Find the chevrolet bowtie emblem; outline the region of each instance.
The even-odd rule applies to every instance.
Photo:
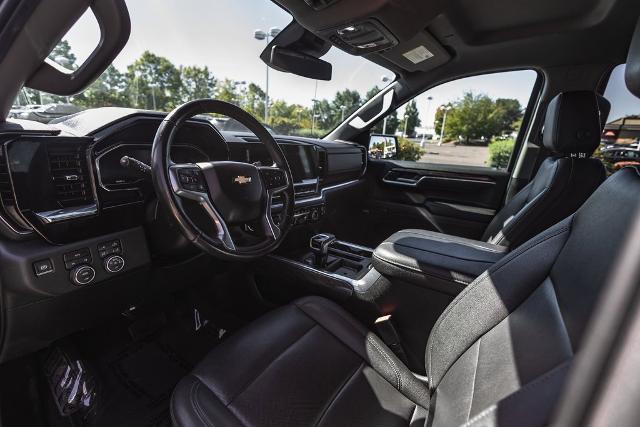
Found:
[[[239,176],[238,176],[233,179],[233,181],[234,183],[241,184],[241,185],[251,183],[252,179],[251,177]]]

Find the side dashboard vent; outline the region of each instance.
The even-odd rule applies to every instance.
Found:
[[[64,208],[85,205],[92,203],[94,199],[92,194],[85,149],[83,145],[67,145],[60,146],[49,146],[48,151],[50,170],[56,193],[56,199],[60,206]]]
[[[11,184],[8,165],[4,150],[0,150],[0,201],[4,208],[15,206],[15,199]]]

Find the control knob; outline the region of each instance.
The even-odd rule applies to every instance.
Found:
[[[95,269],[88,265],[81,265],[72,269],[70,273],[70,278],[73,283],[78,286],[86,285],[90,283],[95,279],[96,273]]]
[[[111,273],[115,273],[119,272],[124,268],[125,264],[125,260],[121,256],[117,255],[111,255],[106,257],[104,263],[104,268],[107,272]]]

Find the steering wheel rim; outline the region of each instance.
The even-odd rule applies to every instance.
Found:
[[[275,250],[283,240],[291,226],[294,204],[294,192],[291,171],[283,152],[271,134],[250,114],[235,105],[223,101],[211,99],[202,99],[185,103],[168,114],[159,127],[154,138],[151,155],[152,179],[159,200],[174,219],[185,237],[206,252],[219,258],[234,260],[248,260],[263,256]],[[200,163],[173,164],[170,156],[171,146],[181,125],[190,118],[203,113],[218,113],[239,121],[257,136],[258,140],[264,144],[275,166],[257,166],[245,163],[228,161],[215,161]],[[265,239],[249,246],[238,246],[231,235],[230,226],[239,225],[256,214],[260,204],[257,221]],[[217,236],[210,236],[193,222],[183,207],[184,200],[191,200],[201,205],[214,224],[217,231]],[[272,219],[272,197],[277,194],[282,194],[283,204],[279,224]]]

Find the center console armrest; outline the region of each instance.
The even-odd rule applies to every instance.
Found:
[[[397,232],[392,235],[375,249],[372,260],[373,266],[377,271],[391,279],[397,279],[417,285],[430,288],[453,295],[456,295],[484,271],[504,256],[509,251],[506,247],[430,231],[409,229]]]

